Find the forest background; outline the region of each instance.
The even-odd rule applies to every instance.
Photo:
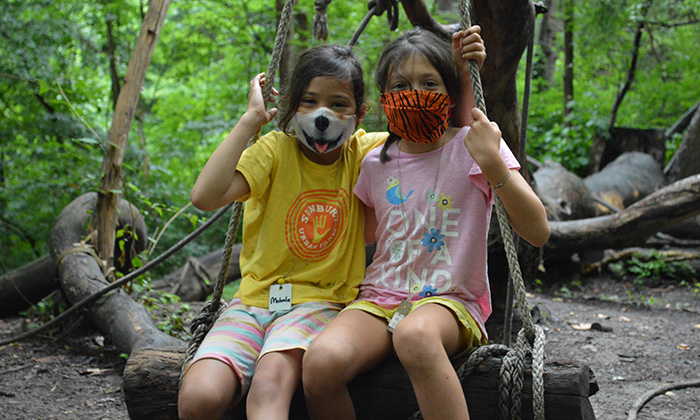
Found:
[[[0,275],[48,254],[49,232],[59,212],[78,195],[98,189],[104,152],[116,101],[147,6],[147,0],[94,1],[62,0],[0,0]],[[544,2],[550,14],[538,17],[535,38],[533,89],[530,99],[527,153],[539,161],[554,160],[580,176],[587,175],[589,147],[596,132],[605,133],[611,125],[638,128],[668,128],[700,99],[700,0],[552,0]],[[189,191],[207,158],[245,110],[249,79],[268,68],[281,1],[274,8],[269,0],[192,0],[173,2],[161,32],[146,77],[124,160],[124,197],[140,209],[149,228],[149,247],[141,259],[151,259],[191,232],[211,215],[189,206]],[[368,131],[386,130],[373,78],[380,49],[410,25],[402,10],[397,31],[391,32],[384,18],[372,18],[355,48],[363,63],[368,90],[369,115],[362,125]],[[328,9],[329,43],[346,44],[367,11],[366,1],[334,1]],[[141,280],[155,279],[181,265],[190,256],[201,255],[223,245],[226,226],[222,221]],[[290,60],[279,70],[282,81],[293,64],[295,54],[318,43],[311,35],[314,1],[300,0],[296,7]],[[456,1],[425,1],[432,13],[441,23],[456,23]],[[682,134],[677,134],[666,144],[668,158],[675,152]],[[517,84],[522,96],[525,75],[523,58]],[[629,73],[636,56],[636,69]],[[269,123],[264,131],[276,128]]]

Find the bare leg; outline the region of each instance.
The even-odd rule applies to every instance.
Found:
[[[261,357],[256,366],[247,400],[247,419],[252,420],[262,419],[269,420],[288,420],[290,408],[292,398],[301,380],[301,370],[304,351],[300,349],[292,350],[267,353]]]
[[[391,337],[386,329],[387,321],[362,311],[353,309],[342,312],[328,325],[314,341],[304,357],[303,384],[308,410],[311,418],[315,420],[331,419],[336,420],[355,420],[355,411],[346,385],[358,374],[378,365],[391,351]]]
[[[202,419],[222,419],[232,404],[236,395],[240,392],[240,381],[231,367],[216,359],[202,359],[197,361],[190,367],[185,376],[178,397],[178,413],[181,420]]]
[[[465,338],[461,336],[459,322],[453,312],[440,304],[428,304],[415,310],[397,325],[393,335],[394,347],[398,356],[409,375],[424,419],[429,420],[441,420],[445,419],[468,420],[469,415],[462,388],[448,355],[453,354],[465,345]]]

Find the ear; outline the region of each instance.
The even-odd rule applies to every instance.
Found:
[[[357,128],[366,116],[367,110],[367,105],[363,104],[357,112],[356,115],[356,124],[355,128]]]

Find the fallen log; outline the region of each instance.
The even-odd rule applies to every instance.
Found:
[[[14,314],[36,303],[60,287],[56,267],[52,255],[45,255],[23,266],[9,272],[0,277],[0,313],[9,314]],[[130,208],[126,200],[119,203],[117,222],[117,230],[124,229],[127,233],[121,239],[125,240],[125,247],[115,246],[114,260],[117,264],[117,271],[125,273],[131,269],[131,258],[145,250],[147,243],[147,228],[142,218],[133,218],[130,212]]]
[[[609,248],[620,248],[632,245],[639,245],[652,235],[668,228],[684,220],[700,214],[700,175],[695,175],[666,186],[616,214],[572,221],[550,222],[551,235],[544,248],[547,255],[568,253]]]
[[[170,348],[157,349],[143,349],[133,353],[126,364],[123,376],[123,392],[129,415],[132,420],[177,420],[177,397],[180,367],[184,359],[184,351]],[[409,378],[397,358],[390,357],[378,367],[357,377],[349,386],[358,420],[407,420],[418,408]],[[590,368],[582,363],[571,361],[547,361],[544,372],[546,419],[557,420],[591,420],[595,418],[588,398],[597,392],[598,387]],[[471,418],[493,419],[498,418],[498,388],[501,360],[497,358],[489,358],[462,381]],[[531,369],[527,360],[522,396],[522,419],[532,419]],[[304,405],[302,392],[298,391],[293,401],[289,420],[309,419]],[[235,419],[245,419],[245,407],[241,404],[232,410]]]
[[[197,258],[193,257],[189,258],[183,266],[163,277],[152,282],[151,287],[154,291],[164,291],[178,295],[184,302],[205,300],[212,293],[224,249],[218,249]],[[229,266],[225,282],[226,284],[240,278],[239,258],[242,244],[234,244],[229,262]]]
[[[45,255],[23,266],[17,268],[6,273],[0,277],[0,314],[14,314],[38,302],[45,297],[58,288],[58,284],[55,267],[53,261],[49,255]]]
[[[639,152],[628,152],[621,155],[598,172],[587,177],[582,181],[591,193],[598,196],[608,203],[620,209],[624,208],[651,194],[666,183],[661,167],[651,155]],[[600,205],[598,214],[610,214],[611,210]]]
[[[51,256],[58,269],[58,276],[62,291],[69,302],[74,303],[90,296],[108,285],[99,262],[90,248],[81,244],[81,240],[88,235],[83,230],[90,218],[97,200],[97,193],[88,193],[77,198],[61,211],[51,231],[50,246]],[[123,291],[119,289],[102,297],[88,308],[88,318],[101,330],[111,338],[117,350],[126,354],[144,347],[183,346],[182,341],[161,332],[155,326],[151,313]],[[143,224],[143,218],[135,207],[123,200],[120,206],[120,218],[125,217],[131,227]]]
[[[535,191],[545,207],[549,220],[571,220],[592,217],[598,215],[592,194],[581,178],[567,170],[559,163],[549,161],[543,163],[533,174],[535,186]]]

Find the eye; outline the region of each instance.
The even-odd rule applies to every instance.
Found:
[[[439,88],[440,84],[433,80],[429,80],[424,83],[424,88],[428,89],[429,90],[433,90],[437,88]]]
[[[338,109],[344,109],[350,107],[350,106],[351,105],[344,101],[337,101],[332,104],[332,106],[333,108]]]
[[[399,91],[406,90],[408,89],[408,85],[406,83],[402,82],[395,82],[395,83],[391,85],[390,91]]]
[[[316,100],[314,98],[310,97],[302,97],[300,101],[300,104],[305,105],[314,105],[316,104]]]

